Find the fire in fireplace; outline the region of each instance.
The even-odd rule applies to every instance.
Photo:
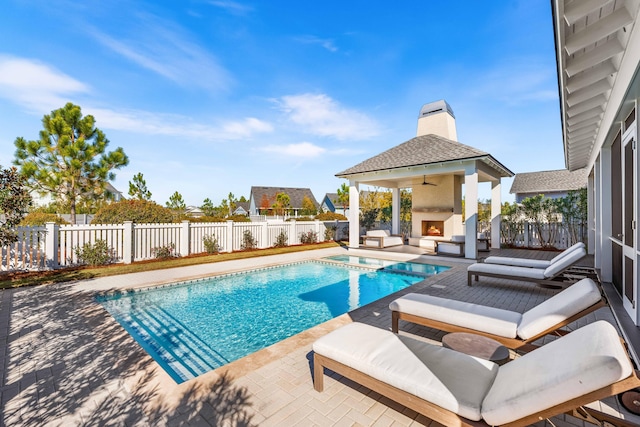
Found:
[[[422,221],[422,236],[444,236],[444,221]]]

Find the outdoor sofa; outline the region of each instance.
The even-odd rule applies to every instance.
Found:
[[[389,307],[392,312],[392,331],[397,333],[399,328],[399,319],[448,332],[467,332],[491,338],[512,349],[530,349],[534,347],[531,343],[548,334],[564,335],[568,333],[563,327],[606,305],[606,300],[600,287],[590,278],[585,278],[522,314],[517,312],[422,294],[409,293],[391,302]]]
[[[370,230],[366,232],[366,235],[362,236],[364,246],[371,247],[383,248],[391,246],[403,245],[404,243],[403,237],[400,235],[392,235],[389,230]]]
[[[353,323],[335,330],[313,343],[313,368],[314,388],[319,392],[323,391],[324,367],[446,426],[525,426],[565,412],[580,415],[576,410],[583,405],[638,387],[640,380],[614,327],[605,321],[596,321],[500,366],[491,362],[433,344],[361,323]],[[589,415],[597,417],[600,413],[589,411]]]
[[[533,282],[543,286],[560,287],[562,283],[557,280],[562,273],[574,264],[586,256],[586,249],[583,246],[572,251],[561,259],[545,268],[537,268],[485,263],[475,263],[467,267],[468,279],[468,285],[472,286],[473,277],[477,282],[480,276],[483,276],[508,279]]]

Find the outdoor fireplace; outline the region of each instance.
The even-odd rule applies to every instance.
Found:
[[[422,220],[422,236],[444,236],[444,221],[438,221]]]

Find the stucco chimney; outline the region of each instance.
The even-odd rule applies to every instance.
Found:
[[[455,117],[451,108],[445,100],[440,100],[423,105],[419,114],[417,130],[417,136],[432,134],[438,135],[457,142],[457,135]]]

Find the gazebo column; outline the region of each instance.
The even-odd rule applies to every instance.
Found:
[[[394,188],[391,190],[392,194],[392,220],[391,224],[393,229],[391,230],[392,234],[400,234],[400,207],[401,203],[400,190],[399,188]]]
[[[465,258],[472,259],[477,259],[477,235],[478,213],[478,173],[476,164],[474,163],[466,166],[465,171],[465,254]]]
[[[359,187],[358,182],[354,180],[349,180],[349,213],[348,217],[349,221],[349,248],[359,248],[360,231],[359,214],[360,211],[359,206]]]
[[[491,248],[500,248],[501,232],[501,180],[496,181],[492,181],[491,198]]]

